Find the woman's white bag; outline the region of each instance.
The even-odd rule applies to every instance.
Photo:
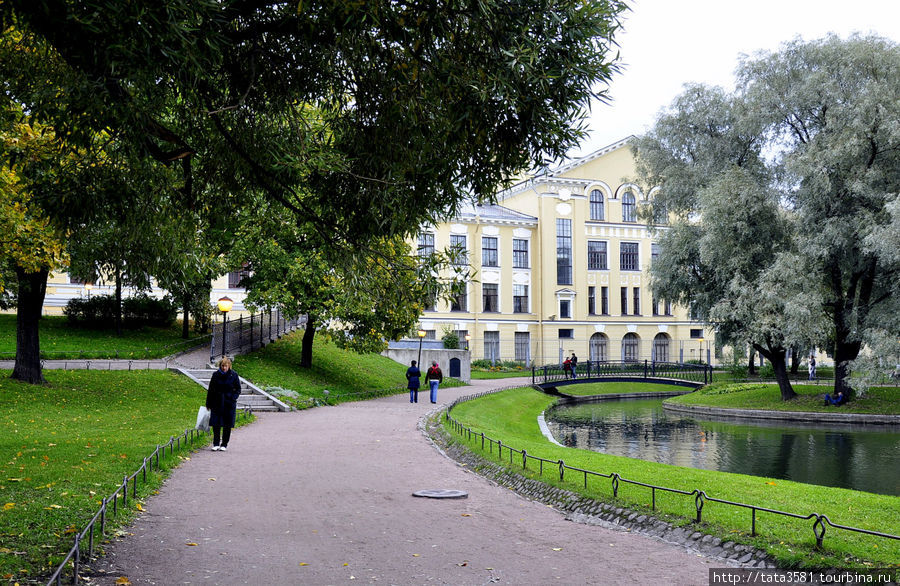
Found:
[[[196,425],[196,429],[205,432],[209,431],[210,427],[209,424],[211,411],[205,406],[200,406],[198,411]]]

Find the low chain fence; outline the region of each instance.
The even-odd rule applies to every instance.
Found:
[[[210,362],[214,362],[215,356],[232,356],[252,351],[278,339],[282,336],[304,326],[306,322],[306,316],[294,317],[285,317],[280,310],[266,312],[262,312],[245,317],[241,316],[236,319],[227,320],[227,315],[224,322],[214,324],[210,345]]]
[[[623,377],[641,379],[660,378],[687,381],[706,384],[713,381],[713,367],[706,364],[660,362],[645,360],[641,361],[591,361],[579,362],[574,370],[568,370],[561,364],[555,364],[543,366],[533,366],[532,371],[532,380],[533,384],[590,378],[606,378]]]
[[[143,458],[143,463],[133,474],[124,477],[122,482],[109,497],[102,499],[100,507],[82,530],[75,533],[73,545],[47,582],[47,586],[62,584],[67,570],[71,563],[71,584],[79,584],[82,564],[94,558],[95,540],[101,540],[106,532],[107,515],[117,516],[120,504],[123,509],[128,505],[130,488],[132,500],[136,500],[138,495],[138,482],[139,478],[146,486],[148,471],[160,471],[160,456],[165,457],[168,448],[170,458],[176,450],[181,451],[182,447],[193,447],[195,438],[198,440],[211,432],[201,432],[191,427],[182,434],[170,437],[169,442],[158,446],[148,457]],[[246,408],[239,411],[239,421],[244,421],[252,417],[252,409]]]
[[[507,451],[509,465],[513,466],[517,459],[523,470],[527,470],[530,461],[542,478],[545,467],[558,476],[560,483],[565,481],[567,472],[579,475],[586,490],[590,478],[603,478],[609,480],[613,498],[618,498],[620,485],[625,484],[642,487],[651,490],[651,510],[656,511],[656,497],[657,491],[693,498],[696,515],[694,522],[698,523],[702,522],[702,512],[706,502],[717,503],[745,509],[750,511],[751,536],[757,536],[757,513],[761,512],[803,520],[813,520],[812,529],[816,542],[816,547],[822,549],[827,527],[888,539],[900,540],[900,536],[834,523],[825,515],[813,512],[805,514],[783,511],[752,504],[730,501],[709,496],[703,490],[697,489],[689,491],[645,483],[628,479],[614,472],[608,474],[566,465],[563,459],[552,460],[528,454],[526,450],[521,450],[503,444],[501,440],[492,438],[481,432],[477,432],[466,426],[451,416],[452,409],[458,404],[521,386],[513,386],[460,397],[446,409],[445,418],[455,433],[469,442],[479,443],[482,451],[488,450],[492,455],[496,446],[498,460],[503,460],[503,449]]]

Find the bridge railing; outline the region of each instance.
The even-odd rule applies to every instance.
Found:
[[[628,378],[643,379],[658,378],[677,380],[682,380],[707,384],[712,382],[712,366],[704,364],[645,361],[591,361],[579,362],[574,372],[570,370],[566,370],[562,364],[556,364],[532,367],[532,382],[536,384],[588,378]]]

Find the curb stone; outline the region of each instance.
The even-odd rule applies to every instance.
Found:
[[[729,566],[752,568],[778,568],[774,560],[764,551],[745,545],[739,545],[732,541],[723,542],[720,538],[672,525],[653,516],[582,496],[573,492],[520,475],[496,463],[488,461],[462,446],[459,442],[453,442],[434,415],[440,413],[442,408],[425,415],[419,422],[419,428],[437,450],[445,456],[495,484],[509,489],[526,499],[536,501],[549,506],[564,514],[566,519],[577,523],[599,526],[608,529],[638,533],[653,539],[685,548],[689,551],[715,559]]]

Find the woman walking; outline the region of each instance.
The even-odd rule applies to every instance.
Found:
[[[437,393],[439,385],[442,381],[443,375],[437,361],[433,361],[431,366],[428,370],[425,378],[430,387],[430,400],[432,404],[436,404],[437,400]]]
[[[421,373],[417,365],[417,361],[411,361],[411,365],[406,372],[406,377],[408,381],[408,388],[410,392],[410,403],[418,403],[418,393],[420,386],[420,377]]]
[[[241,393],[241,385],[238,375],[231,369],[232,363],[229,358],[223,357],[218,364],[219,368],[211,377],[206,400],[206,407],[211,410],[210,425],[213,430],[213,451],[226,451],[230,439],[231,431],[235,424],[237,401]]]

